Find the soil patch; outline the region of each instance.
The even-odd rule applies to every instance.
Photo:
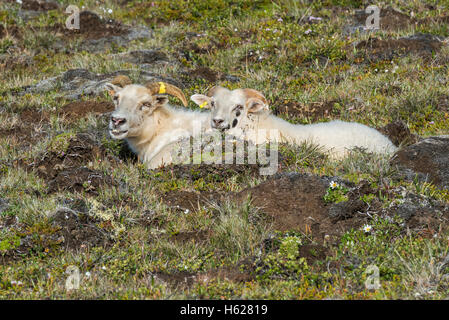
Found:
[[[50,118],[50,114],[47,112],[29,108],[27,108],[21,112],[19,117],[21,121],[29,124],[44,123],[48,123]]]
[[[396,31],[412,28],[417,24],[416,19],[412,18],[406,14],[396,10],[390,7],[380,10],[380,22],[379,20],[381,30]],[[368,17],[371,13],[367,14],[364,10],[356,10],[354,18],[358,25],[365,25],[366,21]]]
[[[301,257],[305,258],[308,264],[311,265],[318,261],[325,261],[326,258],[329,250],[325,247],[321,245],[315,244],[305,244],[300,246],[299,247],[299,255],[300,259]]]
[[[174,287],[190,287],[196,283],[208,284],[209,282],[219,280],[223,281],[224,280],[234,282],[248,282],[255,279],[255,274],[253,271],[252,263],[247,261],[243,261],[235,266],[221,268],[199,273],[194,273],[183,271],[172,273],[158,272],[152,275],[154,278],[158,280],[169,284]]]
[[[101,102],[93,101],[76,101],[78,102],[73,102],[63,106],[58,115],[64,119],[69,122],[73,122],[85,117],[91,113],[97,115],[102,115],[102,114],[114,111],[115,107],[114,104],[108,101],[99,101]]]
[[[224,194],[203,191],[198,193],[194,192],[184,191],[172,191],[161,195],[162,200],[166,205],[184,212],[187,210],[192,211],[196,211],[204,207],[209,207],[215,203],[219,203],[223,200]]]
[[[432,54],[439,51],[443,45],[443,42],[436,37],[428,34],[418,34],[413,36],[396,39],[386,39],[384,40],[376,38],[372,38],[360,42],[355,46],[360,52],[360,57],[366,57],[368,61],[386,60],[390,60],[397,56],[401,56],[409,54],[416,54],[423,57],[428,58],[432,57]]]
[[[113,36],[120,36],[129,33],[129,28],[117,21],[109,19],[107,20],[103,19],[95,13],[88,11],[81,11],[80,14],[80,29],[73,29],[71,30],[65,27],[67,26],[61,24],[57,24],[50,28],[66,37],[72,38],[81,35],[86,39],[91,40],[96,40],[101,38],[105,38]]]
[[[50,116],[47,112],[43,112],[33,109],[25,109],[19,116],[19,120],[20,124],[17,124],[10,128],[6,128],[0,129],[0,138],[9,138],[12,145],[29,147],[29,146],[33,145],[43,137],[46,133],[45,128],[49,121]]]
[[[111,243],[112,241],[110,234],[98,226],[99,221],[85,214],[79,213],[67,208],[60,208],[52,215],[53,225],[59,229],[58,232],[61,238],[63,244],[67,249],[76,250],[85,247],[94,247],[105,246]]]
[[[246,189],[236,195],[235,200],[241,202],[250,197],[253,205],[271,218],[275,230],[284,231],[294,230],[304,232],[320,242],[324,240],[325,235],[338,236],[352,228],[359,228],[367,218],[362,214],[367,207],[360,199],[360,195],[373,191],[363,185],[355,188],[347,194],[349,200],[335,204],[326,204],[323,199],[330,182],[330,178],[298,173],[281,173],[255,187]]]
[[[397,120],[392,122],[381,128],[378,128],[379,131],[386,136],[392,141],[395,146],[406,146],[417,142],[419,138],[417,135],[411,133],[407,125],[401,120]]]
[[[36,160],[31,164],[33,168],[37,169],[37,174],[46,180],[49,188],[48,193],[55,192],[59,190],[76,191],[97,194],[99,188],[105,185],[113,185],[115,184],[112,178],[98,171],[90,169],[87,166],[100,158],[108,157],[103,147],[99,145],[87,134],[79,134],[69,139],[67,149],[58,151],[49,151],[43,155],[41,159]]]
[[[198,243],[200,243],[206,241],[210,238],[211,232],[208,230],[201,230],[199,231],[190,231],[180,232],[171,236],[170,239],[176,242],[181,243],[185,243],[191,241]]]
[[[25,10],[38,11],[44,11],[55,10],[59,8],[59,6],[56,2],[43,0],[22,0],[22,4],[21,9]]]

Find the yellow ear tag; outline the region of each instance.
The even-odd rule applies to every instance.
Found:
[[[159,82],[160,87],[159,90],[159,94],[163,94],[166,93],[166,88],[164,83],[163,82]]]
[[[203,108],[209,103],[206,101],[204,102],[200,105],[198,106],[201,108]]]

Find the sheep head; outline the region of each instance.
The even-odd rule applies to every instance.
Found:
[[[109,133],[113,139],[122,139],[136,137],[141,135],[143,129],[152,125],[152,116],[156,110],[163,107],[167,104],[168,100],[167,94],[174,96],[180,99],[186,107],[188,101],[180,89],[172,85],[163,82],[153,83],[148,83],[144,86],[136,84],[128,84],[122,87],[115,79],[105,85],[109,93],[113,98],[116,110],[111,115],[109,125]]]
[[[253,89],[237,89],[232,91],[222,87],[213,87],[205,95],[197,94],[191,96],[191,100],[201,107],[207,108],[211,110],[211,127],[221,131],[225,131],[236,128],[240,128],[246,125],[253,115],[261,114],[269,111],[267,101],[263,94]]]

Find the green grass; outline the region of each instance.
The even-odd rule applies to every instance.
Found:
[[[8,199],[8,208],[0,213],[0,299],[228,299],[446,299],[449,293],[447,282],[448,232],[444,228],[433,230],[432,236],[408,230],[400,218],[383,215],[381,210],[404,200],[405,191],[429,202],[449,203],[449,192],[429,183],[395,180],[396,171],[387,158],[355,150],[343,161],[334,161],[316,145],[280,146],[284,170],[341,178],[356,184],[366,181],[374,191],[361,197],[362,202],[381,208],[369,219],[370,233],[358,228],[349,230],[334,242],[317,243],[306,234],[291,231],[281,232],[274,228],[257,204],[246,202],[242,205],[232,202],[187,211],[165,204],[164,195],[183,191],[195,194],[236,192],[259,184],[267,178],[244,174],[204,173],[201,168],[192,167],[184,176],[171,170],[149,172],[142,164],[125,160],[116,162],[106,157],[85,166],[111,176],[118,184],[103,187],[95,194],[89,194],[87,184],[82,192],[63,191],[47,194],[48,183],[32,169],[17,164],[17,160],[36,159],[46,152],[66,152],[70,140],[76,133],[91,132],[112,157],[119,157],[121,145],[107,138],[105,118],[92,116],[69,123],[57,117],[57,112],[68,102],[57,89],[42,93],[18,95],[13,92],[71,69],[82,68],[101,74],[123,69],[134,69],[133,80],[139,67],[117,58],[117,54],[133,50],[157,48],[167,54],[171,63],[164,65],[151,65],[149,71],[185,81],[185,96],[203,92],[216,84],[231,88],[253,88],[263,92],[274,109],[289,101],[308,106],[333,101],[333,111],[325,117],[283,117],[294,124],[339,119],[379,127],[398,119],[404,121],[413,133],[424,137],[449,133],[448,105],[443,102],[449,96],[448,79],[449,50],[447,46],[428,60],[412,54],[373,62],[362,60],[352,48],[357,42],[373,36],[385,39],[406,36],[416,31],[449,36],[448,27],[440,23],[428,23],[411,30],[390,31],[380,30],[373,34],[343,35],[343,29],[350,21],[354,9],[363,9],[364,2],[349,0],[303,1],[281,0],[234,1],[220,0],[167,1],[128,1],[125,6],[114,0],[99,1],[84,0],[77,5],[130,25],[145,25],[155,33],[151,39],[133,41],[125,47],[114,47],[95,53],[79,50],[79,39],[69,43],[74,50],[66,52],[51,49],[60,38],[45,29],[56,23],[64,24],[67,16],[62,9],[41,14],[26,21],[19,14],[19,4],[0,2],[0,25],[12,31],[0,41],[0,199]],[[86,215],[95,222],[95,226],[113,239],[108,246],[85,246],[76,250],[66,250],[61,241],[61,231],[51,217],[61,207],[84,202]],[[23,125],[19,114],[28,107],[50,113],[49,123],[28,125],[27,129],[45,133],[27,148],[1,132]],[[449,2],[386,1],[385,6],[391,5],[407,13],[414,12],[419,19],[448,12]],[[219,80],[215,83],[179,74],[182,69],[192,70],[203,67],[240,78],[238,82]],[[328,189],[323,202],[327,205],[347,201],[347,188]],[[379,269],[381,289],[366,290],[367,268],[375,264]],[[66,291],[67,270],[73,266],[79,270],[81,281],[79,290]],[[309,246],[320,257],[314,246],[325,248],[325,256],[310,262],[299,254],[299,249]],[[230,267],[252,277],[243,281],[233,281],[216,275]],[[181,285],[171,280],[182,274],[198,277],[191,285]],[[308,16],[322,17],[316,24],[306,24]],[[186,234],[194,235],[182,242],[175,239]],[[206,241],[195,238],[202,232],[207,233]],[[72,2],[64,0],[59,2],[63,9]],[[105,14],[102,8],[113,8],[112,14]],[[103,101],[110,98],[104,95],[92,99]],[[189,108],[198,108],[191,102]]]

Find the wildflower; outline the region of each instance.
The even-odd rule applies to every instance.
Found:
[[[436,122],[433,121],[430,121],[429,124],[432,125]]]
[[[309,29],[304,32],[306,35],[311,33],[312,31],[313,30]]]
[[[89,278],[91,277],[91,274],[88,270],[85,274],[86,277]]]
[[[101,269],[103,270],[107,270],[108,269],[104,266],[103,265]]]
[[[113,10],[112,9],[108,9],[108,13],[111,14],[113,13]]]
[[[22,4],[22,0],[17,0],[15,1],[19,4]]]
[[[310,21],[317,20],[315,21],[320,21],[323,19],[320,17],[309,16],[308,20]]]
[[[331,181],[329,185],[330,188],[333,189],[340,187],[339,186],[339,184],[337,182],[333,181]]]
[[[283,20],[284,19],[280,18],[276,21],[281,22],[283,22]]]
[[[12,286],[21,286],[23,285],[22,281],[18,281],[12,280],[11,283]]]
[[[188,214],[190,212],[189,209],[186,209],[184,212],[184,214]]]
[[[363,228],[364,232],[367,233],[371,232],[372,228],[372,226],[370,225],[364,225]]]

